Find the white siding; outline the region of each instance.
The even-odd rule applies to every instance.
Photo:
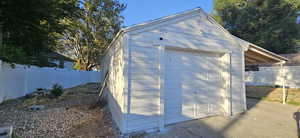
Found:
[[[124,73],[125,63],[124,56],[125,56],[123,44],[124,44],[123,36],[117,40],[114,44],[108,51],[102,62],[103,62],[102,76],[104,77],[107,71],[109,71],[109,77],[107,82],[108,90],[108,105],[112,114],[114,120],[118,126],[121,131],[123,131],[124,115],[123,113],[124,109],[124,94],[125,82]]]
[[[129,75],[131,75],[129,82],[131,84],[130,91],[131,91],[130,95],[130,100],[128,103],[129,108],[130,108],[127,120],[127,126],[128,132],[136,131],[154,128],[158,126],[159,100],[159,70],[158,66],[159,62],[158,59],[158,55],[159,49],[150,44],[143,46],[136,45],[134,42],[129,43],[131,52],[130,61],[131,59],[130,70],[131,70]]]

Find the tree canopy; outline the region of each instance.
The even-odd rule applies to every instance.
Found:
[[[215,0],[214,6],[214,10],[215,10],[213,14],[217,21],[221,24],[234,35],[253,43],[258,45],[271,51],[280,54],[298,52],[300,45],[300,24],[296,24],[297,17],[299,16],[298,12],[300,11],[300,0]]]
[[[125,9],[125,5],[115,0],[81,0],[80,12],[80,16],[77,18],[65,18],[61,23],[69,27],[60,35],[60,38],[57,42],[57,48],[60,52],[73,57],[76,61],[75,68],[81,70],[91,70],[94,68],[99,68],[100,63],[100,59],[116,33],[118,32],[123,21],[123,17],[119,14]]]
[[[9,62],[13,63],[30,64],[42,66],[46,64],[48,60],[43,56],[52,49],[56,38],[54,34],[59,33],[64,29],[64,26],[59,23],[61,19],[66,17],[73,16],[76,10],[76,1],[72,0],[1,0],[0,15],[1,20],[0,21],[1,39],[2,41],[0,47],[0,59]]]

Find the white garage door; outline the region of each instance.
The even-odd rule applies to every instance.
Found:
[[[209,116],[219,114],[221,111],[221,103],[224,101],[221,97],[221,92],[224,87],[223,79],[220,74],[222,65],[220,59],[219,55],[211,54],[200,53],[182,52],[170,50],[166,50],[165,61],[165,118],[165,123],[167,124]]]

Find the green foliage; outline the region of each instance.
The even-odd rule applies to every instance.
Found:
[[[52,49],[56,38],[55,34],[59,33],[66,27],[58,23],[63,18],[71,16],[75,16],[73,12],[77,9],[74,4],[76,2],[73,0],[1,0],[0,23],[0,28],[2,35],[3,42],[0,43],[1,51],[0,58],[8,62],[31,64],[42,66],[48,62],[44,55]]]
[[[62,86],[58,84],[54,84],[51,91],[50,92],[52,96],[57,97],[61,96],[63,94],[63,90]]]
[[[75,68],[82,70],[91,70],[96,67],[100,68],[99,67],[100,63],[100,59],[113,37],[119,30],[123,20],[122,16],[119,14],[125,9],[125,5],[120,3],[116,0],[81,0],[80,13],[78,18],[64,18],[60,23],[68,27],[62,34],[57,34],[60,38],[57,42],[57,49],[62,53],[73,55],[73,58],[77,60]]]
[[[19,62],[17,63],[26,64],[27,62],[29,57],[27,57],[25,52],[24,50],[19,48],[15,46],[2,45],[0,48],[0,59],[1,59],[7,62],[12,63]]]
[[[216,0],[214,5],[215,13],[214,15],[217,20],[221,24],[234,35],[253,43],[258,45],[271,51],[277,53],[289,53],[296,52],[300,45],[299,41],[300,39],[300,25],[296,24],[297,12],[300,11],[300,0],[251,0],[253,1],[245,0]]]

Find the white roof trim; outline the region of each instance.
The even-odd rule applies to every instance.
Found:
[[[191,15],[197,13],[203,12],[204,13],[202,9],[198,7],[199,8],[197,8],[174,14],[160,18],[159,18],[152,20],[141,23],[131,26],[121,29],[125,32],[133,31],[144,27],[149,26],[156,24],[157,24],[168,21],[175,18],[182,17],[187,15]]]
[[[201,12],[206,13],[199,7],[191,10],[189,10],[175,14],[167,16],[160,18],[145,22],[141,23],[135,25],[120,29],[120,30],[116,35],[106,50],[105,49],[104,56],[107,52],[112,46],[119,37],[125,33],[136,30],[140,29],[147,26],[151,26],[152,25],[161,23],[172,19],[180,17],[197,13]]]
[[[274,53],[265,49],[258,46],[254,44],[250,43],[250,47],[249,49],[253,51],[257,51],[257,49],[258,49],[274,57],[275,58],[276,58],[282,61],[288,61],[288,59],[284,57]],[[250,48],[252,47],[253,47],[255,48]]]
[[[232,36],[244,49],[244,51],[247,51],[249,47],[250,43],[233,35]]]

